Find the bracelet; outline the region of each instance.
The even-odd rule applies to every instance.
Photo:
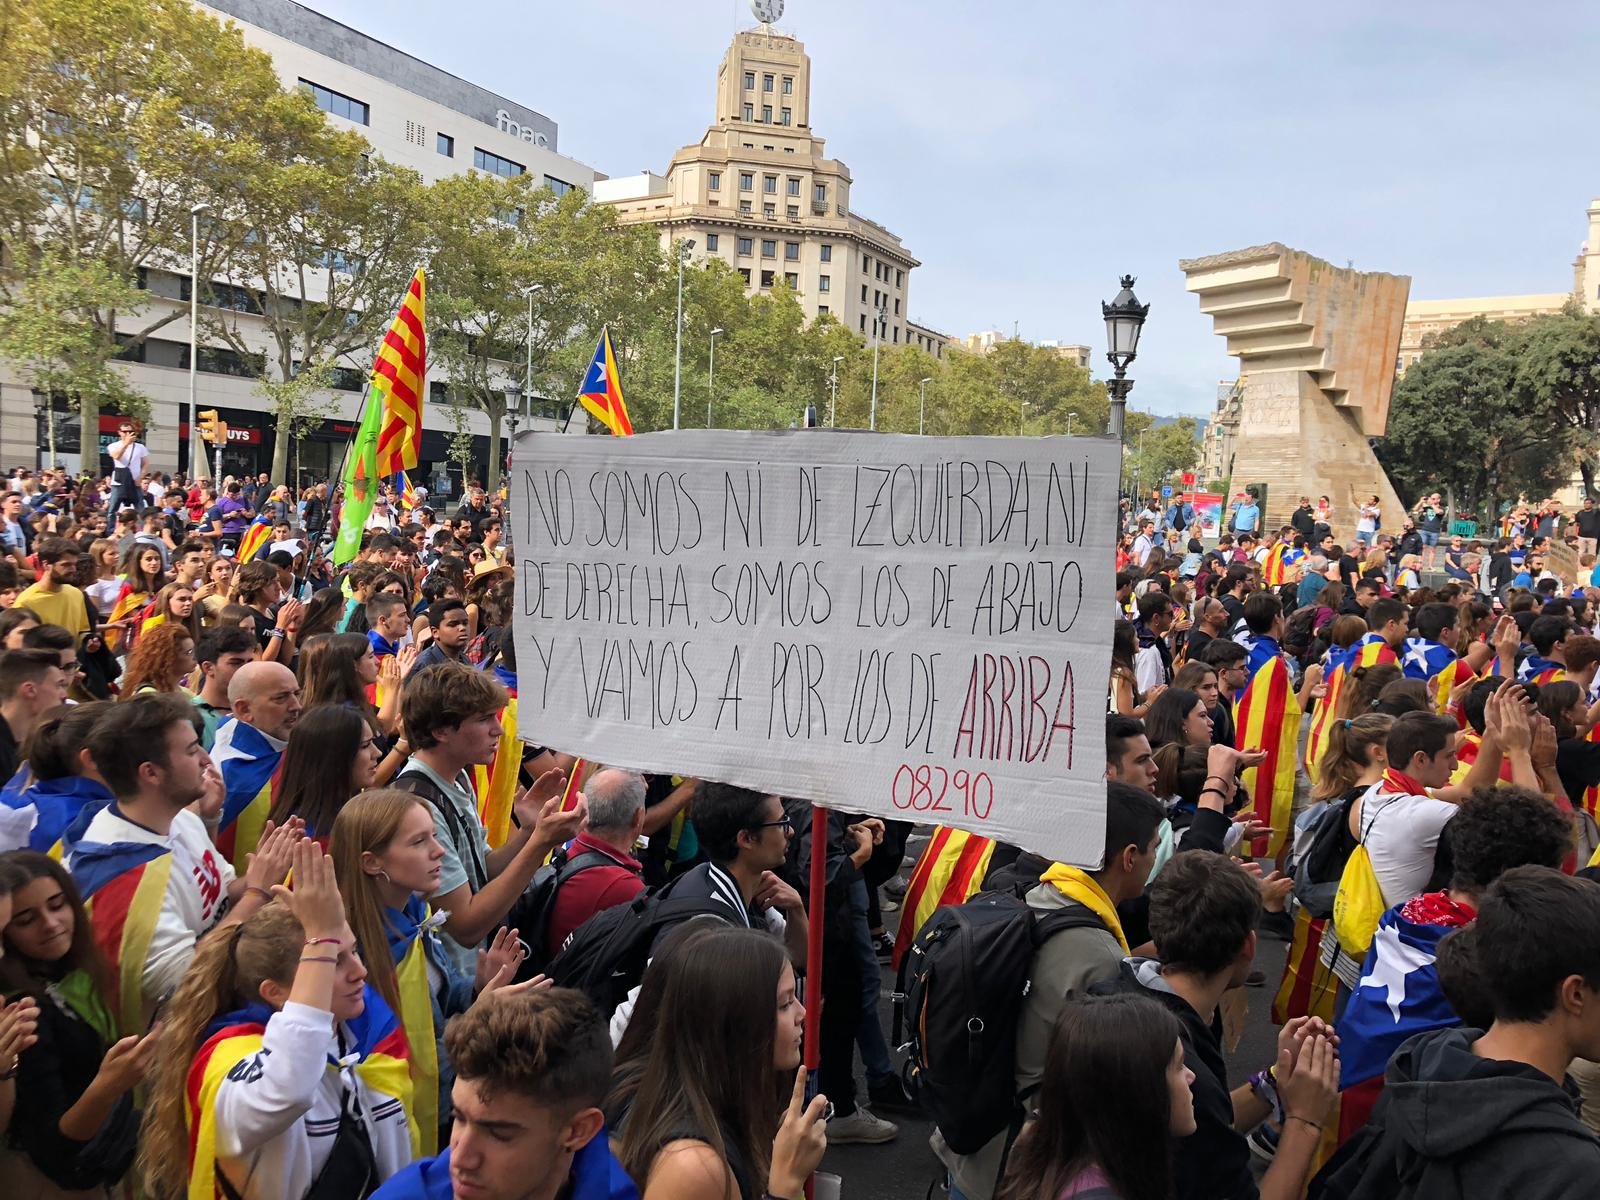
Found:
[[[1237,783],[1236,779],[1219,775],[1208,775],[1203,782],[1208,783],[1213,780],[1217,780],[1224,783]]]
[[[1209,794],[1216,794],[1225,801],[1232,799],[1232,793],[1225,792],[1217,788],[1203,788],[1199,794],[1201,796]]]
[[[1323,1130],[1323,1126],[1306,1118],[1293,1114],[1287,1114],[1283,1120],[1295,1120],[1307,1125],[1317,1131],[1320,1136]]]
[[[286,635],[286,631],[281,628],[275,627],[269,630],[268,637],[281,638]]]
[[[244,889],[245,893],[255,892],[260,894],[266,901],[271,902],[274,898],[271,892],[267,889],[259,885],[251,884],[247,883]]]
[[[338,961],[337,957],[331,956],[310,956],[302,955],[298,961],[303,964],[308,963],[323,963],[332,965],[336,965]]]
[[[335,937],[323,937],[319,938],[307,938],[303,944],[306,946],[327,945],[332,945],[338,947],[342,947],[342,939]]]

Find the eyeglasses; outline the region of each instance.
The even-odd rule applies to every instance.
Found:
[[[786,817],[776,821],[756,823],[748,827],[752,832],[774,827],[781,827],[791,834],[794,830],[794,821],[790,818]]]

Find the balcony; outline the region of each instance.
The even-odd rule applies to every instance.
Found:
[[[811,210],[814,215],[824,216],[828,214],[829,210],[829,204],[825,199],[819,200],[813,199],[811,206]],[[842,209],[840,215],[843,215]]]

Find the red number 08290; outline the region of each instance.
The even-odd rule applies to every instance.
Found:
[[[902,764],[894,776],[891,787],[891,801],[896,808],[918,812],[939,813],[960,812],[967,817],[983,820],[989,817],[994,801],[993,779],[985,772],[971,773],[962,768],[952,772],[941,766],[925,764]]]

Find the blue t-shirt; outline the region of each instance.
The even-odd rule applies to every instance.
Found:
[[[1250,502],[1237,506],[1235,511],[1234,528],[1236,532],[1254,532],[1259,522],[1259,508],[1257,504]]]
[[[637,1188],[609,1148],[607,1131],[603,1128],[573,1157],[568,1200],[638,1200]],[[454,1193],[449,1171],[451,1151],[447,1148],[440,1155],[411,1163],[374,1191],[372,1200],[452,1200]]]

